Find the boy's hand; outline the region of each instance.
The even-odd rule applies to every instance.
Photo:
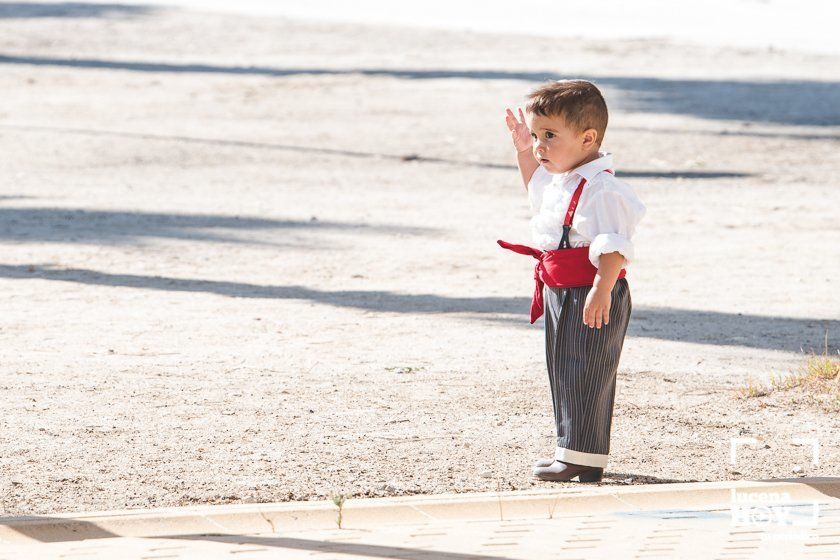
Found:
[[[601,328],[601,326],[609,323],[609,317],[611,302],[611,292],[594,287],[588,293],[584,306],[583,317],[583,322],[590,327]]]
[[[520,107],[518,110],[520,118],[519,121],[509,107],[506,110],[506,123],[512,134],[513,143],[517,152],[529,151],[532,149],[533,141],[530,130],[525,121],[525,117]]]

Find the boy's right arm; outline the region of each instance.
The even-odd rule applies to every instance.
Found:
[[[527,191],[528,186],[534,173],[539,166],[539,163],[533,154],[530,148],[526,150],[517,152],[517,159],[518,165],[524,185]]]
[[[531,179],[539,164],[532,151],[532,146],[533,142],[530,131],[525,121],[525,117],[521,108],[519,108],[519,118],[518,120],[511,110],[507,107],[506,114],[506,123],[510,131],[514,146],[517,151],[517,161],[521,176],[526,190]]]

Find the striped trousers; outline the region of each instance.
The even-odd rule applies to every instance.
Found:
[[[618,364],[632,308],[629,288],[626,278],[618,279],[611,294],[610,322],[599,329],[589,327],[583,323],[583,311],[586,297],[591,287],[565,288],[544,287],[546,358],[554,412],[557,446],[555,456],[556,460],[579,465],[606,467],[608,458]]]

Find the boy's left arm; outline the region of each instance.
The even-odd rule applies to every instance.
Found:
[[[599,267],[592,287],[588,293],[585,303],[583,317],[583,322],[591,328],[598,328],[609,323],[609,318],[611,302],[611,292],[617,280],[619,274],[625,262],[624,256],[617,252],[605,253],[600,255]]]

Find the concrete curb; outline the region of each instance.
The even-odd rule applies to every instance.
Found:
[[[826,501],[840,496],[840,478],[798,478],[775,480],[690,483],[550,489],[358,499],[347,499],[342,509],[342,528],[360,528],[398,523],[422,523],[451,520],[545,519],[551,517],[581,516],[614,511],[642,511],[729,508],[733,492],[774,493],[795,501]],[[197,534],[276,534],[281,532],[337,528],[338,509],[330,500],[280,503],[182,507],[0,518],[0,543],[54,542],[117,537],[155,537]]]

